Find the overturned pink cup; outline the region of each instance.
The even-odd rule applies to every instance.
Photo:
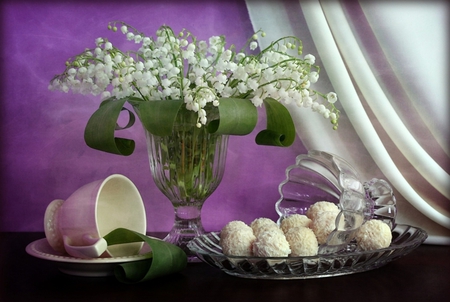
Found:
[[[112,257],[118,257],[134,255],[139,253],[143,243],[131,243],[109,246],[103,237],[110,232],[117,228],[124,228],[145,234],[146,230],[146,219],[145,208],[140,193],[131,180],[121,174],[115,174],[104,179],[98,180],[85,185],[77,190],[65,200],[57,199],[51,202],[46,209],[44,220],[45,235],[50,245],[55,251],[68,254],[74,257],[83,258]]]

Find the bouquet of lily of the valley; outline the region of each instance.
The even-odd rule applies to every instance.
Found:
[[[115,32],[119,29],[127,39],[137,45],[134,50],[120,50],[105,38],[97,38],[94,48],[88,49],[67,61],[65,71],[52,79],[49,88],[85,94],[101,95],[102,103],[89,120],[85,133],[85,139],[88,145],[99,150],[126,155],[134,151],[134,141],[114,137],[114,132],[118,129],[117,120],[121,111],[126,110],[131,115],[127,128],[136,121],[133,112],[125,106],[126,101],[131,104],[145,128],[154,135],[169,135],[177,115],[184,109],[196,113],[195,127],[207,127],[208,131],[219,134],[245,135],[253,131],[257,122],[257,107],[265,107],[268,127],[255,137],[258,144],[290,146],[295,139],[295,129],[290,114],[283,104],[294,103],[322,115],[332,123],[332,127],[336,130],[339,113],[334,104],[337,99],[335,92],[321,93],[310,87],[318,80],[320,68],[316,66],[314,56],[309,54],[303,57],[301,40],[292,36],[280,38],[258,52],[257,38],[266,36],[262,31],[255,33],[241,50],[237,51],[233,45],[227,48],[224,36],[213,36],[207,41],[200,41],[188,31],[183,29],[177,36],[169,26],[163,26],[158,29],[155,37],[151,37],[122,22],[111,22],[107,28]]]

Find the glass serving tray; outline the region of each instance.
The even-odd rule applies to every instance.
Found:
[[[214,232],[194,238],[187,247],[202,261],[231,275],[244,278],[263,279],[302,279],[338,276],[368,271],[385,265],[390,262],[406,255],[423,243],[428,236],[426,232],[419,228],[407,225],[396,225],[392,231],[392,242],[388,248],[370,251],[358,251],[354,243],[350,243],[346,250],[333,254],[302,257],[272,257],[268,258],[227,256],[223,254],[219,242],[220,238],[218,232]]]

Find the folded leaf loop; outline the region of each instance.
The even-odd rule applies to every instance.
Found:
[[[129,117],[127,125],[123,127],[119,126],[117,122],[116,125],[115,130],[122,130],[127,129],[133,126],[135,122],[135,118],[136,120],[134,113],[128,109],[124,107],[120,110],[123,111],[125,111],[129,113]]]
[[[268,145],[286,147],[292,145],[295,139],[295,126],[293,122],[292,118],[287,108],[276,100],[272,98],[266,98],[264,101],[264,105],[266,110],[267,120],[267,129],[263,130],[257,134],[255,140],[257,144],[262,145]]]
[[[251,102],[250,100],[233,98],[221,98],[219,101],[220,105],[218,106],[219,118],[210,122],[207,127],[209,132],[212,133],[226,135],[246,135],[252,132],[256,125],[258,120],[257,109]]]
[[[124,155],[129,155],[133,153],[135,146],[135,142],[132,140],[124,138],[115,137],[114,131],[117,129],[117,122],[119,115],[123,108],[126,99],[117,99],[113,97],[103,101],[99,108],[93,113],[88,122],[85,129],[84,138],[87,145],[91,148],[115,154]],[[128,111],[130,115],[130,121],[126,127],[131,126],[134,122],[134,115],[132,112]]]
[[[184,269],[187,264],[187,257],[184,251],[180,248],[170,243],[138,233],[134,231],[123,228],[117,228],[103,237],[110,245],[143,241],[151,247],[151,253],[146,254],[148,258],[138,261],[128,262],[118,265],[114,271],[116,278],[121,282],[129,284],[151,280],[163,276],[175,273]]]
[[[147,101],[135,101],[132,99],[128,100],[133,106],[141,121],[145,129],[151,133],[158,136],[164,136],[171,135],[174,123],[177,115],[179,111],[184,104],[184,100],[169,100]]]

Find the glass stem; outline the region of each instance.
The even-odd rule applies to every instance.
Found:
[[[195,206],[180,206],[175,208],[175,221],[172,229],[163,241],[169,242],[178,246],[185,251],[188,257],[188,262],[197,262],[198,258],[190,252],[190,251],[187,247],[188,242],[197,236],[205,234],[201,219],[201,207]]]

